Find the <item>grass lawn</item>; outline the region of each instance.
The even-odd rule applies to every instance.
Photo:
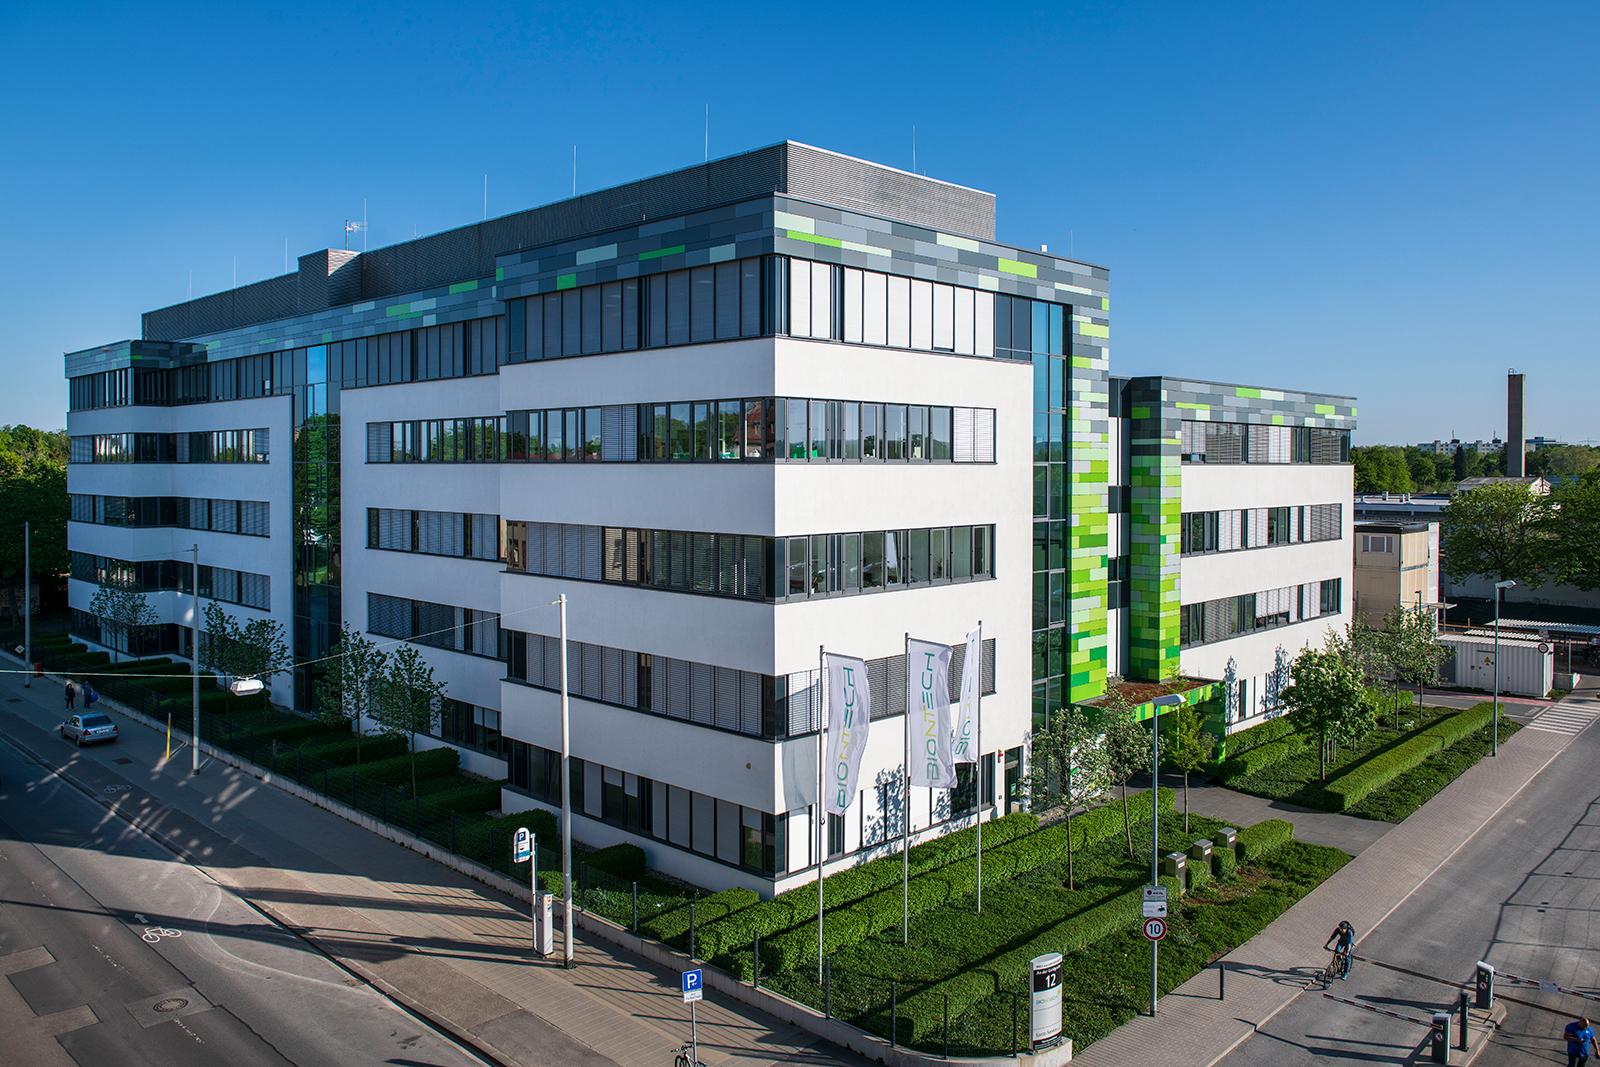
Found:
[[[1408,772],[1370,796],[1346,814],[1388,821],[1402,820],[1480,758],[1488,749],[1488,727]],[[1325,810],[1337,810],[1323,790],[1315,741],[1307,749],[1292,757],[1256,773],[1228,780],[1227,787],[1239,792]],[[1379,726],[1355,749],[1341,748],[1327,766],[1327,779],[1395,746],[1461,709],[1410,705],[1401,707],[1397,732],[1393,712],[1380,716]],[[1501,717],[1501,740],[1513,734],[1518,726]]]
[[[912,918],[910,946],[902,944],[898,925],[832,956],[832,1012],[854,1025],[885,1036],[889,1031],[890,982],[894,980],[899,1003],[958,973],[984,972],[1001,956],[1059,928],[1064,942],[1070,935],[1065,926],[1088,909],[1148,882],[1149,826],[1134,828],[1135,858],[1130,859],[1121,834],[1075,855],[1076,891],[1068,891],[1065,857],[1009,882],[985,887],[982,916],[974,913],[972,897]],[[1184,898],[1162,952],[1163,989],[1178,985],[1206,964],[1251,937],[1348,860],[1341,851],[1295,842],[1272,854],[1258,867],[1242,868],[1234,880],[1213,882]],[[1064,971],[1064,1030],[1081,1048],[1130,1017],[1148,1000],[1148,949],[1134,918],[1127,927],[1069,954]],[[1026,984],[996,975],[998,990],[969,1005],[952,1004],[949,1047],[952,1055],[1007,1053],[1011,1046],[1012,991]],[[1162,817],[1162,851],[1183,850],[1195,839],[1211,837],[1225,824],[1197,815],[1191,816],[1191,832],[1184,834],[1181,812]],[[800,1001],[821,1007],[824,999],[813,968],[802,967],[793,972],[764,978],[765,984]],[[942,1033],[936,1032],[913,1045],[931,1052],[943,1051]],[[1022,1024],[1026,1025],[1026,996],[1021,1002]]]

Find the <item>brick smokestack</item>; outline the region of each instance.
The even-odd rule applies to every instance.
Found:
[[[1507,411],[1506,471],[1509,477],[1524,477],[1525,464],[1524,389],[1525,374],[1512,372],[1508,374]]]

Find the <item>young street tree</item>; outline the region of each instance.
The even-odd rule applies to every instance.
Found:
[[[1168,763],[1182,771],[1184,775],[1184,805],[1185,833],[1189,832],[1189,800],[1188,793],[1189,775],[1209,759],[1215,745],[1215,737],[1203,730],[1203,718],[1194,706],[1185,704],[1175,709],[1167,734],[1166,758]]]
[[[1106,792],[1108,785],[1104,739],[1099,728],[1091,724],[1079,708],[1069,707],[1057,713],[1046,730],[1036,734],[1033,743],[1033,770],[1028,779],[1035,811],[1042,811],[1059,804],[1066,810],[1069,890],[1075,890],[1074,859],[1071,824],[1074,809],[1092,802]]]
[[[377,698],[369,714],[384,733],[410,738],[412,793],[416,796],[416,778],[415,767],[417,734],[429,732],[441,708],[445,685],[433,679],[433,668],[425,662],[414,646],[404,643],[392,656],[376,690]]]
[[[1149,736],[1133,715],[1133,706],[1117,692],[1113,691],[1099,705],[1102,714],[1099,723],[1103,731],[1108,785],[1120,788],[1125,818],[1125,832],[1129,857],[1134,858],[1131,830],[1131,815],[1128,808],[1126,786],[1130,777],[1144,766],[1149,751]]]
[[[1511,579],[1523,585],[1540,585],[1551,568],[1547,531],[1550,509],[1548,499],[1531,492],[1526,485],[1508,482],[1486,485],[1454,495],[1441,520],[1441,553],[1448,576],[1458,581],[1474,574],[1500,581]]]
[[[1421,608],[1395,607],[1387,613],[1381,639],[1385,649],[1385,657],[1398,679],[1417,685],[1419,710],[1424,706],[1425,684],[1435,677],[1438,666],[1449,656],[1449,649],[1439,641],[1436,617],[1432,611]],[[1398,731],[1398,701],[1396,707],[1396,727]]]
[[[89,608],[100,620],[102,631],[108,631],[114,660],[120,640],[125,638],[129,647],[139,659],[136,647],[139,629],[156,623],[158,617],[149,604],[145,594],[137,589],[136,579],[130,574],[114,573],[107,576],[106,583],[99,587]]]
[[[205,631],[201,644],[201,663],[222,675],[238,678],[256,678],[269,687],[273,677],[292,668],[293,662],[282,625],[271,618],[253,619],[241,627],[235,617],[222,609],[216,601],[209,601],[204,609]]]
[[[1559,581],[1589,592],[1600,587],[1600,473],[1591,471],[1578,480],[1562,484],[1552,491],[1550,526],[1552,549]]]
[[[344,623],[339,642],[331,649],[325,678],[317,685],[318,715],[326,721],[344,722],[352,727],[356,737],[356,764],[360,764],[364,719],[372,715],[378,690],[387,671],[387,657],[377,644]]]
[[[1319,767],[1321,780],[1326,781],[1329,744],[1339,740],[1356,741],[1371,725],[1371,711],[1359,668],[1336,634],[1330,634],[1325,650],[1304,649],[1290,667],[1291,685],[1280,695],[1280,701],[1299,729],[1319,737]]]

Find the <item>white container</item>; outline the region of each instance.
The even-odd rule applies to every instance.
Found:
[[[1500,667],[1499,689],[1502,694],[1543,697],[1554,687],[1554,651],[1539,652],[1539,642],[1520,638],[1508,638],[1502,635],[1499,645]],[[1495,642],[1492,636],[1440,635],[1440,641],[1454,652],[1454,675],[1444,679],[1451,684],[1493,692],[1495,685]],[[1441,676],[1449,673],[1447,666],[1441,668]]]

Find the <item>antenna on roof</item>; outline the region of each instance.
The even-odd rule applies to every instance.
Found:
[[[915,126],[913,123],[912,128],[912,172],[917,174],[916,149],[916,135]]]
[[[576,192],[577,155],[577,146],[575,145],[573,151],[572,187],[572,194],[575,198]]]
[[[487,174],[484,175],[483,190],[483,218],[485,222],[487,218]]]
[[[707,103],[705,117],[705,130],[704,153],[703,162],[708,162],[709,158],[709,103]]]

